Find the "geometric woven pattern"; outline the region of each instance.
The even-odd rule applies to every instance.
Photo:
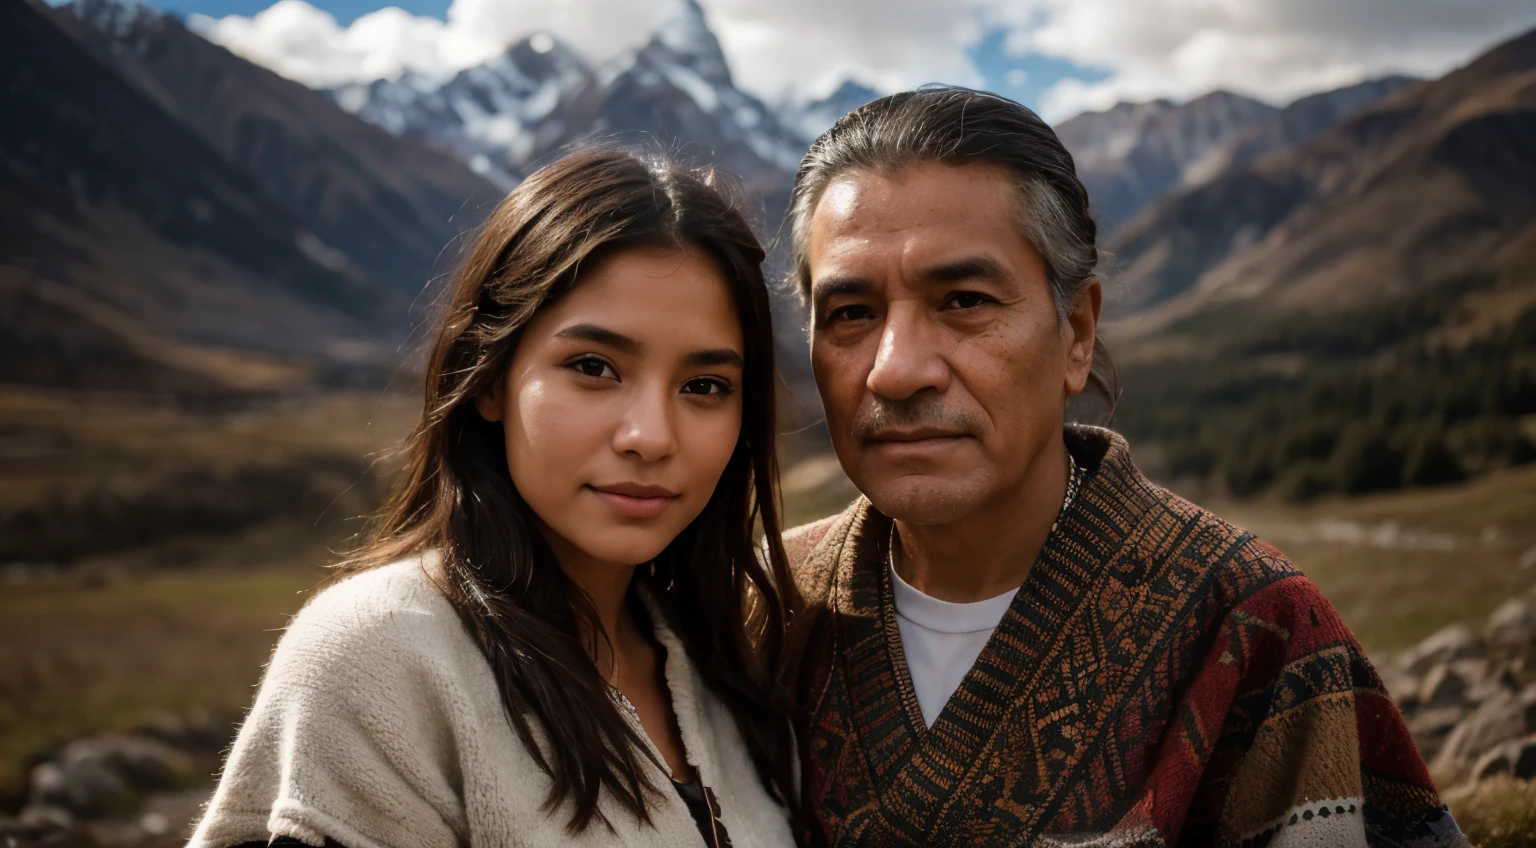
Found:
[[[1081,488],[986,647],[931,727],[924,723],[902,656],[885,559],[891,521],[861,499],[841,515],[813,527],[810,552],[795,570],[808,609],[796,619],[797,643],[805,646],[796,680],[806,797],[818,821],[814,841],[834,845],[1176,845],[1305,844],[1312,817],[1331,834],[1360,832],[1355,844],[1462,844],[1395,709],[1355,640],[1314,586],[1271,547],[1146,480],[1133,466],[1124,440],[1107,430],[1074,426],[1067,429],[1067,446],[1086,473]],[[1306,806],[1327,799],[1358,799],[1359,809],[1346,821],[1327,804],[1327,818]]]

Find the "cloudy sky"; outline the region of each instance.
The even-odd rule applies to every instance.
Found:
[[[1280,104],[1295,97],[1391,72],[1434,77],[1464,62],[1492,44],[1536,26],[1536,4],[1528,0],[700,0],[710,24],[719,37],[739,84],[769,101],[822,94],[850,76],[885,92],[939,80],[991,88],[1021,99],[1053,121],[1121,100],[1185,99],[1220,87]],[[664,8],[680,0],[408,0],[386,7],[364,0],[152,0],[153,5],[188,16],[190,24],[242,54],[311,86],[398,76],[405,68],[438,76],[487,60],[521,37],[541,31],[557,35],[590,61],[601,61],[642,40]]]

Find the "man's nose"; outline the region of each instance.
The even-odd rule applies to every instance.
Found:
[[[665,387],[657,386],[635,390],[613,437],[613,447],[616,452],[647,462],[657,461],[675,455],[678,446],[672,393]]]
[[[939,332],[920,307],[897,304],[890,310],[882,329],[875,360],[866,382],[867,388],[876,395],[889,400],[903,400],[926,389],[946,391],[950,377],[950,371],[939,350]]]

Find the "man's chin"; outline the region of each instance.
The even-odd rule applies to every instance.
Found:
[[[983,500],[982,491],[984,487],[974,482],[935,475],[903,475],[895,478],[870,480],[859,487],[875,508],[894,519],[917,525],[942,525],[963,519],[975,511]]]

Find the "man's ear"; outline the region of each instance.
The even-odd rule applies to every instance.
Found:
[[[492,381],[487,388],[474,396],[473,401],[476,408],[482,418],[489,422],[499,422],[503,420],[504,414],[503,402],[504,390],[501,380]]]
[[[1092,370],[1098,320],[1102,304],[1102,284],[1098,278],[1090,278],[1086,283],[1066,321],[1068,338],[1067,363],[1064,386],[1067,396],[1075,396],[1084,390]]]

